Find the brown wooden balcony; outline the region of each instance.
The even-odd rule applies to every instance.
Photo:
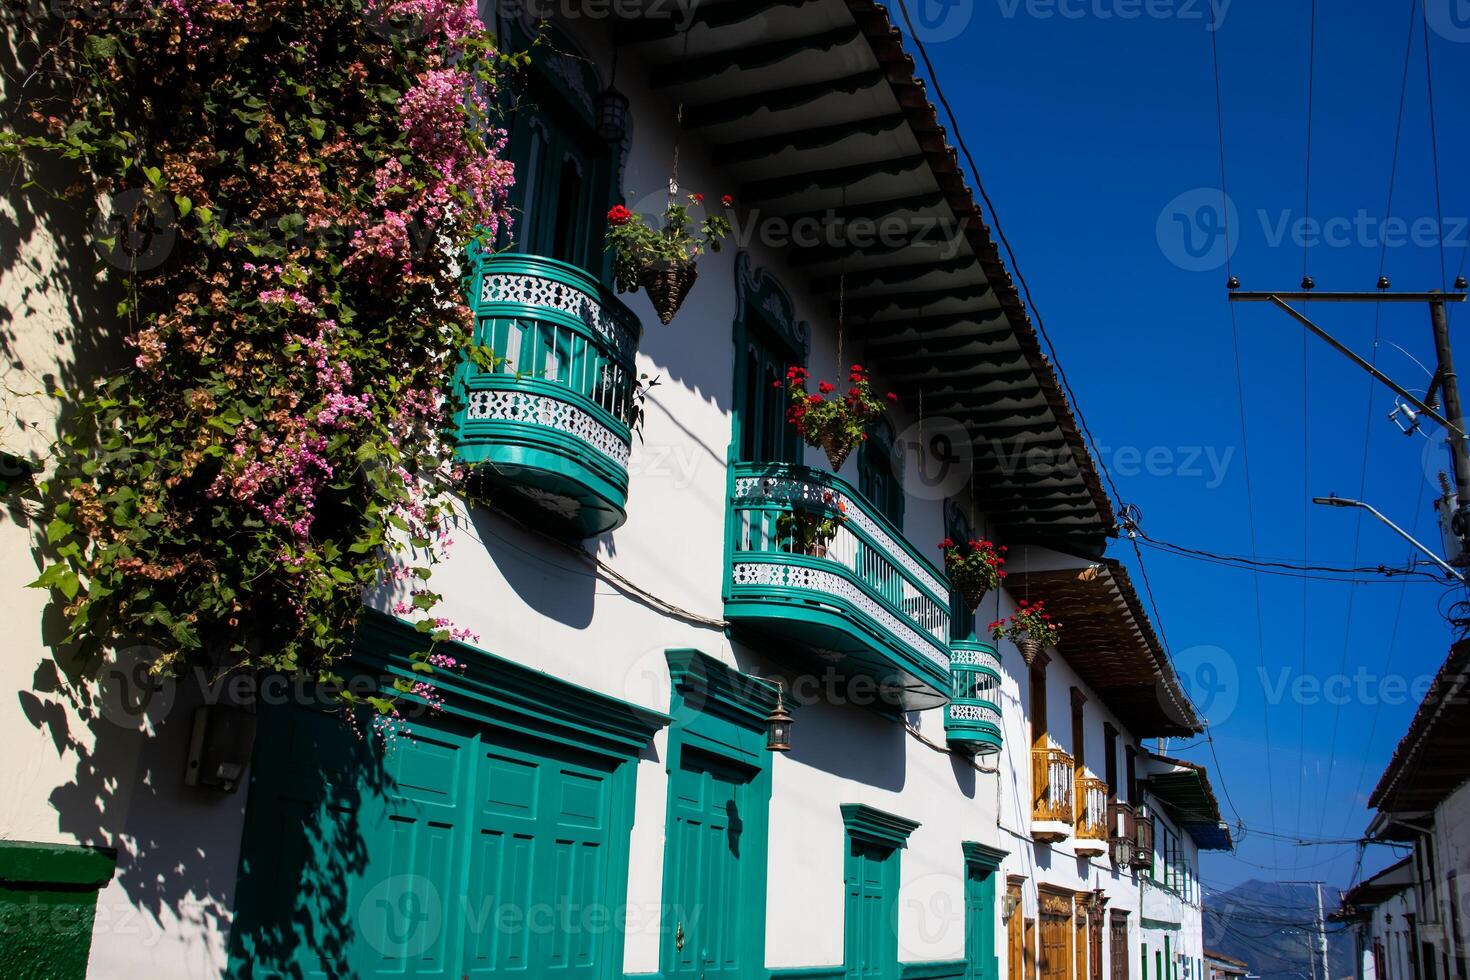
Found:
[[[1075,766],[1071,755],[1056,748],[1035,748],[1032,752],[1032,778],[1033,800],[1032,835],[1037,840],[1051,842],[1067,839],[1072,833]]]
[[[1078,775],[1076,781],[1076,799],[1077,803],[1076,824],[1076,853],[1080,856],[1097,856],[1106,852],[1109,833],[1108,785],[1105,781],[1090,775]]]

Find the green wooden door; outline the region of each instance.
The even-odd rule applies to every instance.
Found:
[[[898,880],[898,863],[895,849],[850,839],[846,868],[846,889],[844,958],[847,980],[889,980],[897,973],[897,932],[896,903]]]
[[[995,928],[995,884],[994,871],[971,864],[967,869],[965,896],[965,938],[966,980],[998,980]]]
[[[673,921],[665,940],[664,962],[666,977],[713,980],[755,977],[763,952],[744,941],[754,932],[748,919],[754,906],[746,892],[747,875],[742,862],[749,861],[745,835],[752,774],[740,767],[686,747],[670,784],[672,802],[666,854],[672,891],[666,904]]]
[[[595,910],[623,900],[609,870],[614,816],[620,803],[612,764],[543,743],[420,718],[385,749],[375,738],[359,740],[331,713],[294,707],[265,712],[255,754],[233,930],[232,975],[255,977],[545,977],[594,978],[614,972],[612,930],[595,928]]]

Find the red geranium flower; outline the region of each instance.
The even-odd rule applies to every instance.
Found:
[[[824,394],[829,394],[834,390],[835,386],[828,382],[823,381],[819,383],[819,391]]]
[[[702,205],[704,201],[704,195],[700,193],[694,193],[690,195],[692,201],[696,204]]]
[[[619,204],[610,209],[607,214],[607,221],[614,226],[621,226],[626,224],[632,217],[632,212],[625,206]]]
[[[886,395],[886,399],[891,403],[898,403],[898,396],[892,392],[888,392]]]
[[[723,208],[732,208],[734,203],[733,197],[727,194],[722,197],[721,201]]]

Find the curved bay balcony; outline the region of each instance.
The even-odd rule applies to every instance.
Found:
[[[945,725],[947,740],[957,750],[980,754],[991,754],[999,751],[1003,745],[1000,708],[1001,664],[995,647],[992,643],[970,639],[951,641],[951,699],[945,710]]]
[[[1107,852],[1109,833],[1109,816],[1108,783],[1092,775],[1078,775],[1076,785],[1076,838],[1074,846],[1075,853],[1080,856],[1099,856]]]
[[[478,256],[473,278],[474,342],[493,353],[494,365],[465,362],[458,377],[464,405],[457,420],[457,458],[475,467],[479,478],[500,491],[496,503],[546,521],[577,537],[594,536],[624,523],[636,375],[634,356],[641,330],[638,320],[611,292],[578,268],[552,259],[509,253]]]
[[[1072,757],[1060,749],[1048,747],[1032,749],[1032,790],[1033,794],[1032,835],[1037,841],[1056,842],[1070,838],[1073,830],[1073,796],[1076,771]]]
[[[843,480],[827,472],[796,465],[739,463],[731,466],[727,544],[726,617],[730,622],[810,655],[848,677],[864,677],[877,683],[877,698],[892,706],[912,710],[936,707],[947,702],[950,690],[949,587],[942,573],[918,553],[899,531]],[[828,516],[840,514],[844,519],[826,546],[807,550],[780,528],[781,517],[795,508]]]

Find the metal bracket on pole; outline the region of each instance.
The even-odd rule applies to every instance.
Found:
[[[1465,433],[1458,425],[1450,422],[1431,406],[1398,384],[1359,355],[1333,337],[1307,317],[1288,305],[1281,297],[1298,294],[1266,294],[1265,300],[1272,303],[1332,347],[1403,398],[1417,409],[1448,430],[1463,437]],[[1231,300],[1241,295],[1231,294]],[[1249,296],[1242,301],[1249,301],[1254,296]],[[1393,294],[1401,297],[1408,294]]]

